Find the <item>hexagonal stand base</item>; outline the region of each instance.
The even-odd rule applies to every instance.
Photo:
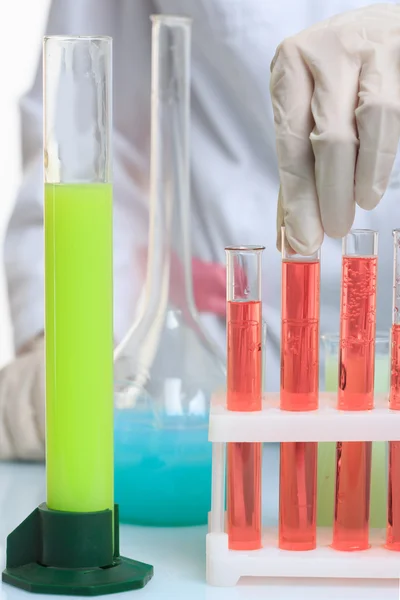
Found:
[[[94,513],[71,513],[49,510],[46,505],[41,505],[8,536],[6,566],[2,576],[4,582],[29,592],[47,594],[92,596],[101,595],[143,588],[153,576],[153,566],[119,556],[119,529],[118,506],[111,510]]]
[[[121,557],[112,566],[104,568],[76,570],[60,569],[48,567],[35,563],[5,570],[2,577],[4,582],[29,592],[44,594],[91,596],[108,594],[143,588],[153,575],[153,567],[149,565]]]

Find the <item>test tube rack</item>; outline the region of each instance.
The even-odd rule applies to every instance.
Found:
[[[211,585],[225,587],[235,586],[241,577],[277,577],[379,579],[397,579],[400,575],[400,553],[384,548],[386,531],[370,529],[371,548],[363,551],[341,552],[331,548],[332,528],[317,528],[317,548],[310,551],[287,551],[278,548],[278,531],[269,527],[263,530],[261,550],[245,551],[229,550],[225,523],[225,447],[227,442],[303,442],[370,441],[400,441],[400,411],[389,410],[387,395],[375,395],[375,408],[370,411],[350,412],[336,410],[337,398],[336,393],[320,393],[318,410],[307,412],[291,412],[279,410],[279,393],[264,394],[262,410],[257,412],[233,412],[226,409],[226,394],[222,392],[212,397],[209,426],[209,440],[212,444],[212,496],[206,547],[207,558],[206,565],[207,582]]]

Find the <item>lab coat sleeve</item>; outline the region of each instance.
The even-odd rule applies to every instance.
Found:
[[[73,3],[69,0],[54,0],[51,6],[46,34],[95,35],[111,35],[113,39],[114,134],[113,139],[114,186],[114,242],[115,332],[116,342],[122,337],[132,316],[139,283],[135,285],[134,262],[135,247],[146,243],[149,117],[150,92],[150,22],[151,2],[146,0],[111,2],[107,0],[82,0]],[[43,166],[42,67],[40,62],[33,85],[20,101],[21,121],[23,178],[6,236],[4,254],[15,347],[18,350],[44,329],[43,192]]]
[[[114,128],[113,133],[114,195],[114,306],[116,343],[124,335],[134,311],[134,302],[140,291],[140,282],[135,282],[135,251],[147,242],[147,201],[150,121],[150,20],[151,0],[121,0],[117,2],[106,0],[55,0],[51,5],[46,34],[93,35],[111,35],[113,39]],[[15,361],[0,371],[0,459],[18,458],[27,460],[44,459],[44,351],[42,334],[44,327],[43,181],[43,163],[42,70],[41,60],[33,85],[20,102],[21,119],[23,179],[6,235],[4,256],[16,351],[21,351]]]

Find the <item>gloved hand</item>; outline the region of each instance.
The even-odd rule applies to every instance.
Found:
[[[41,460],[45,458],[45,396],[44,373],[44,345],[43,336],[32,341],[16,359],[0,371],[0,460],[10,459]]]
[[[381,4],[339,15],[316,25],[285,41],[279,46],[271,67],[271,94],[274,113],[281,187],[278,202],[278,247],[280,247],[280,227],[285,224],[287,241],[296,252],[304,255],[314,253],[323,241],[324,232],[330,237],[341,237],[347,234],[353,223],[356,203],[365,210],[373,209],[380,201],[387,187],[400,137],[400,4]]]

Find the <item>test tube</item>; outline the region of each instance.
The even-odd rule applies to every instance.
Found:
[[[391,359],[390,382],[390,390],[389,405],[391,410],[400,410],[400,229],[393,230],[393,246],[394,250],[393,263],[393,308],[391,338]],[[389,444],[389,467],[388,490],[387,529],[386,542],[386,548],[393,550],[400,551],[400,441],[391,441]]]
[[[111,56],[112,40],[108,37],[77,37],[51,36],[44,40],[44,120],[45,198],[44,217],[45,239],[46,360],[47,482],[47,506],[51,510],[88,513],[113,509],[113,303],[111,146]]]
[[[395,410],[400,410],[400,229],[393,230],[393,245],[394,249],[393,266],[393,308],[391,338],[391,359],[390,382],[390,409]]]
[[[235,411],[259,411],[262,407],[262,315],[261,292],[261,257],[264,247],[259,246],[226,247],[227,269],[227,409]],[[262,443],[227,443],[227,503],[229,548],[235,550],[251,550],[261,548],[261,469]]]
[[[376,299],[378,232],[370,230],[352,230],[343,240],[339,357],[338,409],[351,411],[368,410],[373,408],[376,318]],[[345,551],[362,550],[369,548],[369,520],[372,442],[366,441],[358,442],[337,442],[334,522],[332,546],[336,549]]]
[[[319,327],[320,305],[320,251],[306,257],[294,254],[287,247],[284,228],[282,228],[282,305],[281,338],[281,367],[280,406],[282,410],[297,411],[306,411],[318,409],[319,367]]]
[[[308,411],[318,409],[319,371],[319,326],[320,304],[320,250],[308,257],[301,256],[292,252],[287,245],[284,228],[282,228],[282,312],[281,335],[281,380],[280,403],[281,409],[292,411]],[[279,548],[289,550],[310,550],[316,548],[316,494],[317,442],[281,442],[280,469],[279,532]]]
[[[374,400],[374,373],[375,351],[377,266],[378,235],[376,231],[359,229],[351,231],[343,240],[340,328],[339,361],[338,409],[343,410],[357,411],[372,409]]]

